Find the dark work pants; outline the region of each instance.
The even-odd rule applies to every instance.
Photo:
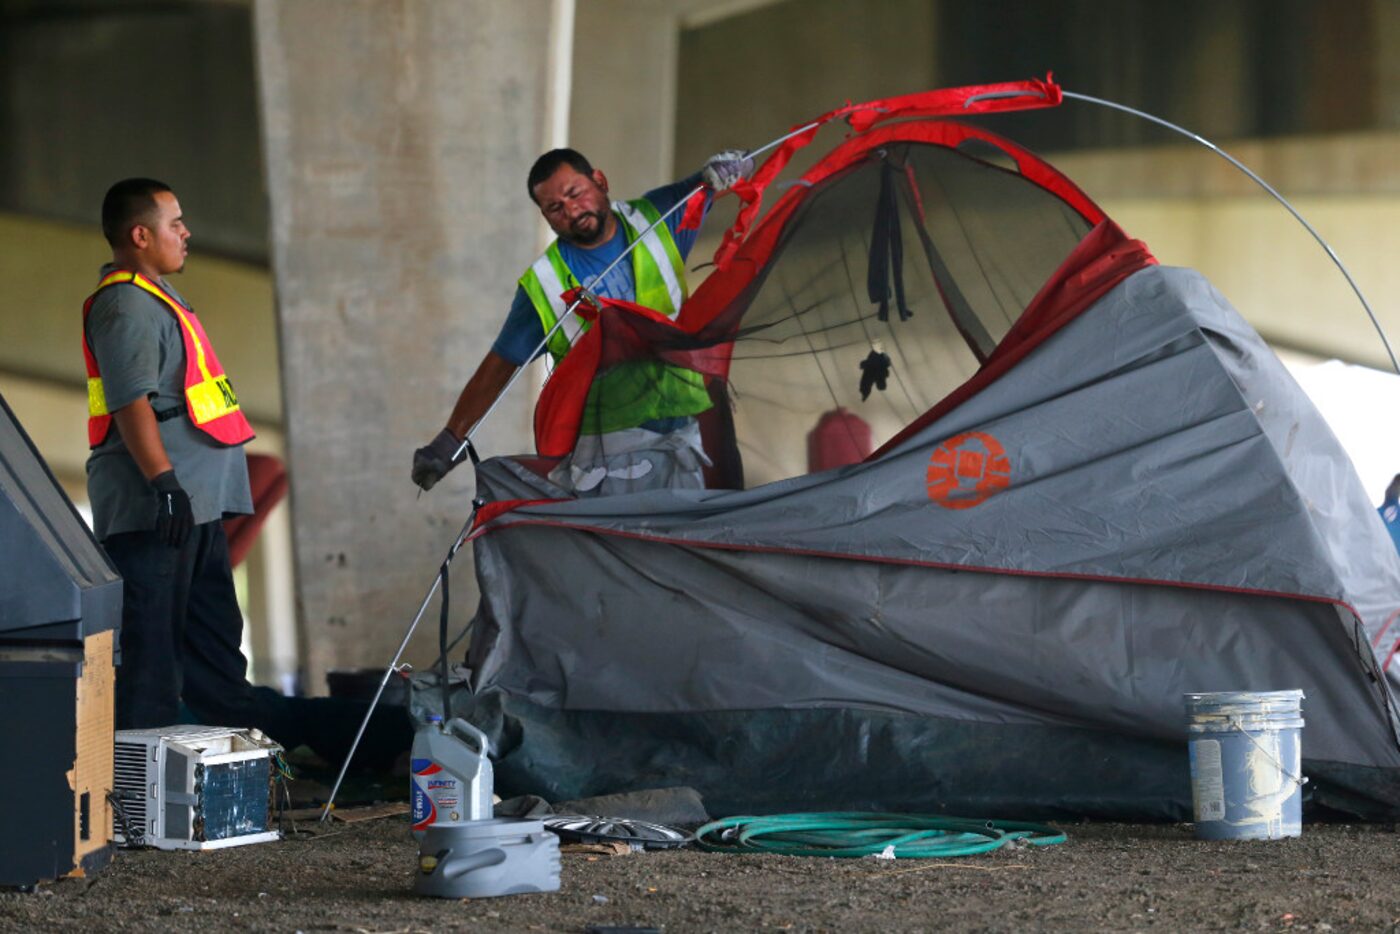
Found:
[[[326,698],[287,698],[267,688],[253,687],[246,679],[247,662],[240,649],[243,621],[236,599],[223,524],[217,521],[196,526],[186,544],[178,550],[161,543],[152,531],[110,535],[103,545],[124,580],[120,667],[116,671],[116,728],[123,729],[168,726],[179,722],[181,699],[200,722],[210,725],[259,728],[289,749],[306,743],[324,757],[335,761],[346,753],[367,707],[365,703]],[[380,708],[367,729],[360,758],[361,764],[383,766],[409,746],[412,731],[403,710]]]
[[[246,660],[240,650],[243,621],[235,595],[222,523],[212,522],[196,526],[185,546],[177,550],[160,542],[153,531],[111,535],[103,544],[124,580],[123,622],[120,639],[122,662],[116,673],[116,724],[118,729],[154,727],[178,723],[181,696],[192,709],[242,707],[250,702],[251,687],[246,680]]]

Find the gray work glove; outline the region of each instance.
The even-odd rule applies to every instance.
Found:
[[[725,191],[738,181],[749,176],[754,168],[754,160],[741,150],[726,150],[713,155],[707,160],[702,170],[704,181],[717,193]]]
[[[425,491],[429,490],[451,470],[458,463],[452,458],[462,443],[449,430],[443,429],[429,444],[416,450],[413,457],[412,476],[413,482]]]
[[[150,485],[157,495],[156,536],[163,544],[177,549],[183,547],[190,537],[194,524],[191,500],[177,480],[174,470],[169,470],[150,480]]]

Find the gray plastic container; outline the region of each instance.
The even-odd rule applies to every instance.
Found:
[[[429,826],[420,843],[420,862],[413,886],[415,894],[446,898],[477,898],[516,894],[559,891],[560,885],[560,858],[558,837],[545,829],[540,820],[500,818],[462,824]]]
[[[490,820],[493,816],[493,772],[489,756],[489,740],[478,728],[457,717],[444,725],[438,716],[418,728],[412,747],[410,784],[411,822],[414,837],[421,840],[425,831],[432,827]]]
[[[1185,695],[1196,837],[1203,839],[1275,839],[1300,836],[1302,786],[1306,781],[1301,772],[1302,690],[1264,692],[1237,692],[1190,694]]]

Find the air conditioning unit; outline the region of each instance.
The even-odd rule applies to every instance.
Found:
[[[128,846],[150,845],[160,849],[206,850],[279,839],[281,832],[271,829],[273,778],[278,773],[273,759],[283,748],[257,730],[185,725],[115,732],[114,781],[114,840]]]

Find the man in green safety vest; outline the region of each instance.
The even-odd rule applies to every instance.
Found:
[[[558,149],[543,154],[529,171],[527,191],[558,238],[522,275],[507,319],[496,341],[462,391],[444,429],[430,443],[414,452],[412,481],[428,491],[452,468],[463,438],[494,402],[517,369],[528,362],[568,307],[561,295],[580,284],[599,296],[637,303],[674,318],[687,296],[684,263],[713,194],[725,190],[752,171],[753,163],[741,152],[727,150],[709,158],[700,172],[631,201],[611,201],[606,177],[576,150]],[[596,380],[585,410],[582,433],[572,455],[550,475],[559,485],[585,496],[657,488],[700,488],[705,459],[695,416],[712,405],[699,374],[657,361],[628,364],[613,368]],[[573,313],[545,347],[557,363],[565,356],[587,322]],[[704,181],[708,189],[651,231],[646,229]],[[598,278],[634,242],[641,239],[628,258]]]

